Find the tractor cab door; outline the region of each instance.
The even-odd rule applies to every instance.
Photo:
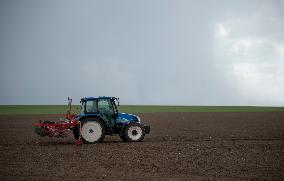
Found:
[[[106,124],[107,127],[113,127],[115,123],[115,121],[116,113],[112,103],[110,99],[99,99],[98,102],[98,111],[100,115],[104,120]]]

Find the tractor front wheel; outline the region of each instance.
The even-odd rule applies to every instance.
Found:
[[[134,142],[138,142],[143,140],[145,135],[145,132],[142,125],[138,123],[131,123],[127,125],[124,129],[121,136],[120,136],[123,141]]]
[[[82,139],[84,143],[95,143],[102,142],[105,136],[105,129],[104,124],[99,120],[97,119],[93,121],[88,121],[83,123],[82,126],[81,133]]]

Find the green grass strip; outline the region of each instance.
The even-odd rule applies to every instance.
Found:
[[[284,107],[264,107],[244,106],[122,106],[118,109],[122,112],[127,112],[144,113],[165,112],[275,112],[284,111]]]
[[[132,113],[144,113],[167,112],[284,112],[284,107],[265,107],[243,106],[149,106],[127,105],[121,105],[119,108],[119,112]],[[67,105],[0,105],[0,115],[12,115],[33,114],[66,114]],[[77,114],[80,108],[79,104],[72,107],[73,113]]]

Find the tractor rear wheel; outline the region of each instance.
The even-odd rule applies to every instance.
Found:
[[[103,123],[98,119],[93,119],[95,120],[89,121],[89,120],[83,123],[82,126],[81,133],[82,139],[84,143],[95,143],[102,142],[105,136],[105,128]]]
[[[129,123],[124,129],[122,133],[121,138],[123,141],[134,142],[138,142],[143,140],[145,135],[145,132],[142,125],[138,123]]]

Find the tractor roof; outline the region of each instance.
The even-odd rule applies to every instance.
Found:
[[[114,97],[99,96],[101,97],[87,97],[81,98],[81,101],[85,101],[99,99],[111,99]]]

